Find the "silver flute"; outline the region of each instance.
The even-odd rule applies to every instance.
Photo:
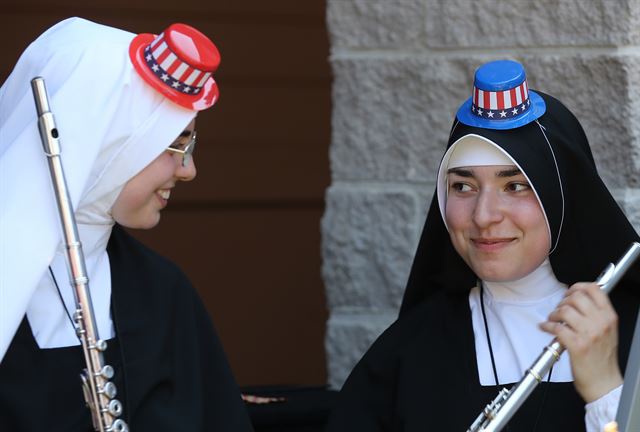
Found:
[[[492,402],[486,406],[466,432],[498,432],[502,430],[548,372],[559,359],[565,348],[554,338],[552,342],[546,346],[535,362],[526,372],[523,378],[510,389],[503,388]],[[640,243],[634,242],[616,264],[609,263],[596,282],[607,295],[640,255]]]
[[[67,252],[67,259],[71,284],[74,289],[76,308],[74,315],[75,329],[82,346],[86,367],[80,374],[85,401],[91,412],[94,430],[101,432],[127,432],[129,428],[125,421],[117,418],[122,414],[123,408],[122,403],[115,398],[117,392],[116,387],[110,380],[114,374],[114,369],[104,362],[103,353],[107,347],[107,343],[99,338],[92,305],[84,257],[60,156],[61,150],[58,131],[50,108],[44,80],[38,76],[30,81],[37,111],[39,132],[48,162],[57,203]]]

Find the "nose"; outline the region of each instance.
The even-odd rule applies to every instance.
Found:
[[[197,171],[194,158],[191,156],[186,166],[183,166],[182,163],[178,163],[176,169],[175,173],[177,178],[181,181],[191,181],[196,177]]]
[[[502,208],[500,204],[500,200],[495,191],[484,190],[480,192],[477,198],[473,214],[473,220],[476,225],[481,228],[486,228],[492,224],[500,222],[504,217]]]

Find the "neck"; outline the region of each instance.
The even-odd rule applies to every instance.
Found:
[[[560,290],[566,289],[566,285],[557,280],[554,274],[548,259],[547,259],[536,269],[521,279],[505,282],[493,282],[483,281],[484,286],[495,300],[504,301],[516,301],[520,302],[535,301],[545,298],[555,293]]]

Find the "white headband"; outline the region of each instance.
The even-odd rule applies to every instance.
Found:
[[[502,150],[492,142],[482,137],[475,135],[466,135],[456,142],[447,153],[449,155],[446,167],[447,170],[452,168],[470,166],[512,165],[516,163]]]

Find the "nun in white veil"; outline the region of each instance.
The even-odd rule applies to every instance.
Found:
[[[114,334],[107,314],[110,289],[108,275],[93,276],[108,264],[105,249],[114,222],[110,214],[111,205],[126,182],[169,146],[196,114],[173,103],[144,82],[131,65],[127,48],[134,34],[71,18],[48,30],[26,50],[0,92],[0,235],[2,248],[0,254],[0,359],[3,355],[24,313],[49,308],[48,322],[62,321],[62,327],[69,329],[66,315],[51,284],[47,269],[60,245],[61,229],[46,159],[38,133],[36,112],[30,85],[30,78],[41,76],[45,79],[52,109],[61,135],[62,159],[72,203],[76,209],[78,227],[88,267],[100,334],[107,338]],[[58,335],[52,330],[56,327],[45,326],[41,347],[45,348],[79,343],[73,331]],[[62,265],[60,275],[66,275],[63,255],[59,252],[55,265]]]
[[[212,106],[217,101],[218,89],[211,76],[220,59],[214,45],[195,29],[189,27],[188,34],[199,34],[185,51],[207,55],[187,71],[171,69],[169,76],[179,83],[171,88],[152,65],[168,68],[159,47],[174,54],[169,28],[159,36],[144,34],[138,35],[73,17],[57,24],[45,32],[25,50],[0,92],[0,389],[0,412],[10,413],[0,425],[25,430],[43,430],[24,408],[30,404],[42,410],[48,401],[32,394],[45,393],[56,381],[33,384],[38,388],[29,388],[28,382],[12,388],[10,376],[20,373],[16,365],[27,364],[36,356],[46,366],[46,356],[68,348],[78,350],[79,342],[69,317],[75,307],[72,291],[69,286],[59,218],[48,166],[38,132],[36,110],[30,84],[32,77],[41,76],[45,80],[62,147],[61,157],[84,251],[98,332],[101,338],[118,340],[120,354],[117,362],[125,405],[125,417],[144,431],[162,409],[172,413],[171,401],[164,400],[164,408],[148,408],[155,403],[153,389],[159,386],[157,380],[137,381],[128,365],[136,363],[136,342],[127,343],[127,335],[138,336],[134,330],[129,331],[130,316],[123,313],[118,317],[114,315],[114,304],[117,300],[113,258],[107,249],[117,230],[126,251],[141,249],[150,268],[168,265],[129,237],[117,225],[111,210],[126,184],[157,158],[191,126],[198,111]],[[186,401],[198,407],[198,412],[173,410],[175,421],[194,425],[183,430],[204,430],[206,420],[210,391],[204,391],[196,381],[205,380],[198,364],[208,362],[220,364],[224,391],[231,402],[218,403],[228,412],[217,417],[236,416],[228,427],[220,426],[221,430],[250,430],[236,387],[214,332],[199,299],[179,270],[172,268],[187,288],[187,294],[175,294],[180,298],[188,298],[198,313],[199,330],[185,329],[194,335],[194,353],[181,346],[183,361],[173,362],[171,380],[178,380],[181,368],[195,370],[188,380],[182,375],[180,385],[189,390]],[[12,348],[19,349],[19,328],[31,329],[33,346],[8,360]],[[70,417],[77,411],[77,425],[85,425],[89,411],[76,403],[69,408]],[[125,305],[134,301],[125,289],[119,300]],[[79,380],[68,384],[74,395],[80,391]],[[143,270],[145,263],[136,263],[131,271]],[[141,328],[139,333],[162,330],[155,328]],[[215,360],[200,358],[204,354],[215,356]],[[203,69],[196,83],[197,68]],[[147,356],[155,347],[145,347]],[[165,418],[162,424],[167,425],[173,420]],[[142,53],[145,47],[155,51]],[[133,257],[122,261],[134,263]]]

